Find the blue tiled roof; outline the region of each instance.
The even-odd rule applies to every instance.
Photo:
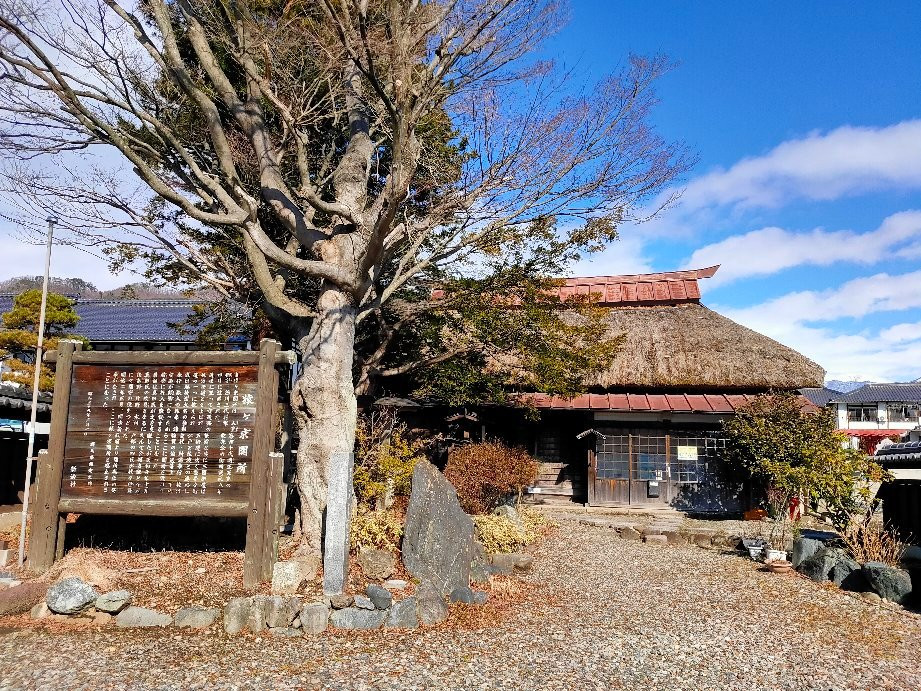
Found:
[[[841,392],[825,387],[813,387],[811,388],[805,388],[798,390],[801,394],[817,407],[825,407],[830,401],[837,400],[843,395]]]
[[[921,383],[915,382],[908,383],[893,383],[867,384],[849,393],[838,396],[832,400],[836,402],[853,403],[864,403],[887,402],[921,403]]]
[[[142,342],[147,341],[181,343],[195,342],[195,334],[181,334],[167,324],[181,322],[189,316],[194,305],[203,304],[201,300],[107,300],[77,299],[75,308],[80,320],[74,330],[75,334],[84,336],[92,342]],[[14,295],[0,295],[0,314],[11,309]]]

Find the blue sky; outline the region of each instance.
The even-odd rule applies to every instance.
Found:
[[[647,224],[622,229],[622,240],[602,255],[576,267],[583,274],[631,273],[722,264],[715,278],[702,282],[706,305],[798,349],[819,362],[834,379],[910,380],[921,375],[921,2],[756,3],[676,2],[608,2],[577,0],[572,3],[572,21],[546,51],[591,80],[619,67],[628,53],[665,54],[679,64],[659,83],[660,104],[653,119],[661,135],[685,141],[700,161],[682,183],[685,188],[681,203]]]
[[[921,2],[678,2],[571,0],[571,23],[547,45],[544,51],[591,82],[622,66],[628,54],[666,54],[678,64],[659,84],[660,103],[653,120],[664,138],[684,141],[700,160],[681,183],[685,189],[681,203],[647,224],[622,229],[622,239],[606,252],[576,267],[576,273],[591,275],[659,271],[722,264],[715,278],[701,282],[706,305],[799,350],[826,367],[830,379],[908,380],[921,377]],[[102,262],[75,248],[57,247],[53,270],[57,276],[80,276],[108,289],[139,278],[128,274],[109,276]],[[12,240],[5,245],[0,278],[41,272],[43,249]],[[0,234],[14,235],[7,223]]]

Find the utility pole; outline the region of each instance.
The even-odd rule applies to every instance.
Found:
[[[40,376],[42,361],[45,320],[54,226],[58,221],[57,217],[52,215],[47,218],[48,227],[46,249],[45,266],[37,341],[32,392],[32,398],[26,469],[24,484],[23,503],[18,554],[18,565],[22,568],[25,558],[25,547],[26,527],[29,505],[31,476],[33,467],[36,423]]]

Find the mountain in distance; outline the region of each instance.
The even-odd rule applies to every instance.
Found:
[[[825,383],[826,388],[842,393],[849,393],[867,384],[876,383],[880,382],[861,381],[827,380]]]

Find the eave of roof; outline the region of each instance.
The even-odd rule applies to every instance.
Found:
[[[638,392],[626,393],[585,394],[569,398],[538,393],[527,393],[519,394],[520,401],[539,409],[629,412],[655,413],[662,412],[719,414],[734,413],[741,407],[749,403],[755,396],[751,394],[676,393],[658,394]],[[819,410],[804,397],[803,404],[805,409]]]

